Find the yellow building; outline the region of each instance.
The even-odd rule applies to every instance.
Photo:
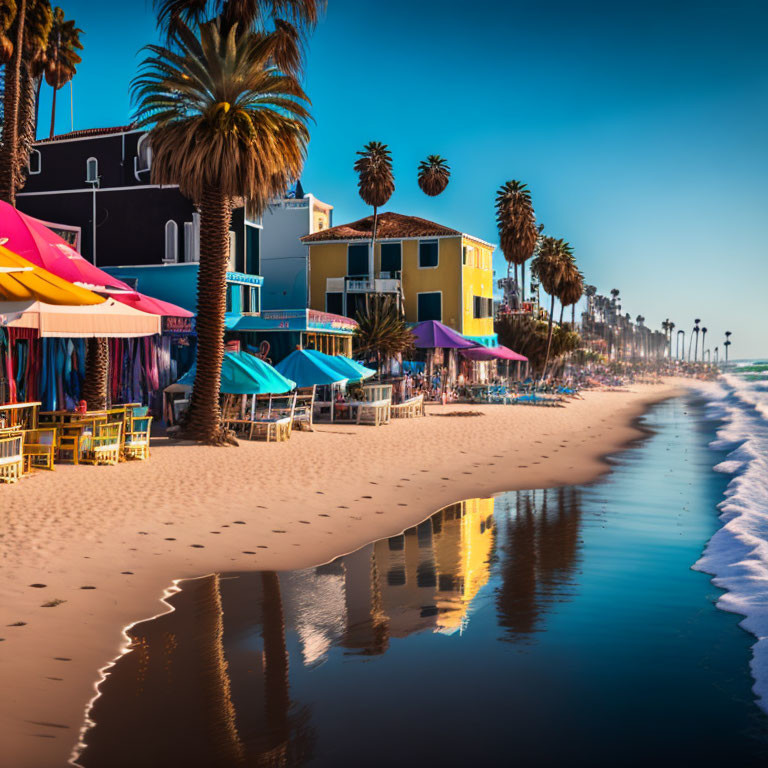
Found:
[[[373,216],[304,236],[301,241],[308,247],[309,279],[309,308],[354,317],[365,301],[366,293],[402,294],[407,321],[414,323],[426,320],[437,320],[482,344],[493,345],[497,343],[493,328],[493,277],[492,258],[494,246],[480,239],[424,219],[386,211],[378,216],[376,244],[373,253],[370,246]]]

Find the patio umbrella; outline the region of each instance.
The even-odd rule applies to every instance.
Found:
[[[349,376],[345,375],[322,360],[312,355],[309,350],[301,350],[297,349],[276,365],[276,370],[296,383],[297,388],[310,387],[320,385],[330,385],[344,382],[349,380]]]
[[[53,305],[96,305],[104,302],[103,298],[90,291],[69,282],[30,262],[0,244],[0,303],[11,302],[15,303],[41,301]]]
[[[47,227],[45,223],[21,212],[4,202],[0,202],[0,243],[32,263],[78,286],[109,295],[135,309],[153,314],[186,317],[190,317],[194,314],[178,306],[143,295],[130,286],[90,263],[62,238]]]
[[[272,366],[257,357],[244,352],[226,352],[222,362],[220,392],[227,394],[281,394],[291,391],[296,387],[296,383],[282,375]],[[187,391],[193,387],[196,373],[196,363],[174,384],[164,390],[170,392]]]
[[[438,348],[451,349],[468,349],[476,346],[476,342],[469,340],[454,330],[438,321],[431,320],[419,323],[411,329],[415,337],[415,347],[430,349]]]
[[[371,377],[376,374],[375,370],[367,367],[345,356],[338,355],[334,356],[314,350],[304,350],[310,355],[320,360],[330,367],[336,370],[350,381],[355,381],[364,380]]]
[[[459,352],[467,359],[478,361],[499,360],[504,360],[520,362],[526,362],[528,358],[502,345],[494,347],[486,347],[479,345],[469,349],[463,349]]]
[[[100,304],[79,306],[50,304],[42,301],[31,301],[19,312],[19,302],[0,302],[0,315],[5,315],[8,310],[16,317],[7,321],[7,326],[13,328],[23,328],[36,330],[41,338],[129,338],[160,334],[160,316],[145,313],[122,304],[109,297]]]

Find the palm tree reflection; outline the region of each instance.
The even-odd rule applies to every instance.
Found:
[[[508,516],[502,516],[499,528],[500,547],[502,554],[500,570],[501,584],[497,589],[496,600],[499,625],[506,630],[503,639],[513,642],[527,641],[533,633],[540,631],[543,617],[553,603],[568,598],[573,586],[573,578],[579,557],[579,541],[581,518],[580,492],[575,488],[540,491],[538,501],[533,491],[521,491],[516,494],[514,510],[510,510]],[[551,504],[554,493],[555,505]]]

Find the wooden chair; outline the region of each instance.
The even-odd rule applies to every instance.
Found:
[[[0,437],[0,482],[7,483],[16,483],[23,473],[23,466],[24,462],[23,453],[23,436],[20,432],[16,434]]]
[[[95,423],[95,428],[90,440],[90,445],[83,450],[82,460],[87,463],[115,465],[119,462],[121,451],[122,421],[102,422]]]
[[[54,470],[54,456],[57,445],[57,428],[39,428],[24,430],[23,452],[28,461],[31,468]]]
[[[142,460],[148,459],[150,455],[150,436],[152,420],[152,416],[134,416],[130,419],[129,430],[125,436],[123,444],[124,448],[124,454],[126,458]]]
[[[356,424],[370,424],[376,426],[384,425],[390,423],[391,411],[391,400],[380,400],[378,401],[362,403],[358,406]]]

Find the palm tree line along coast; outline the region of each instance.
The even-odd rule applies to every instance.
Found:
[[[233,441],[223,426],[219,401],[220,378],[224,347],[226,276],[233,200],[244,198],[251,216],[259,216],[300,177],[306,156],[312,105],[301,84],[307,38],[326,9],[325,0],[215,0],[154,0],[164,43],[149,45],[132,86],[135,126],[148,130],[153,156],[151,183],[173,185],[194,202],[200,213],[200,253],[197,288],[197,372],[182,435],[207,444],[223,445]],[[507,281],[515,311],[526,301],[526,262],[530,261],[532,302],[541,287],[550,296],[550,307],[537,318],[514,312],[498,320],[499,337],[515,348],[526,347],[535,336],[543,353],[538,378],[545,377],[551,354],[557,359],[580,346],[575,321],[575,305],[585,296],[588,303],[582,333],[604,328],[605,342],[618,349],[651,352],[662,339],[671,356],[673,323],[665,320],[664,333],[647,332],[639,315],[635,325],[617,312],[619,290],[614,289],[610,303],[586,285],[569,242],[546,234],[536,219],[530,188],[518,180],[508,180],[498,189],[494,205],[501,250],[508,264]],[[53,90],[50,136],[54,136],[57,92],[73,78],[80,60],[82,30],[47,0],[2,0],[0,7],[0,61],[3,65],[3,134],[0,149],[0,197],[13,205],[29,171],[30,154],[37,132],[39,91],[44,80]],[[402,292],[396,299],[371,290],[358,316],[357,346],[362,351],[375,353],[379,360],[410,350],[414,340],[405,322]],[[374,259],[379,212],[396,191],[390,148],[379,141],[369,141],[358,153],[354,164],[360,197],[372,210],[368,275],[376,283]],[[84,391],[95,407],[106,403],[108,356],[106,339],[92,339],[88,345]],[[444,193],[452,172],[445,157],[430,153],[416,170],[417,185],[430,199]],[[700,330],[703,349],[707,331],[696,322],[693,360],[697,360]],[[555,300],[560,301],[560,323],[554,324]],[[571,307],[570,329],[563,322],[565,307]]]

